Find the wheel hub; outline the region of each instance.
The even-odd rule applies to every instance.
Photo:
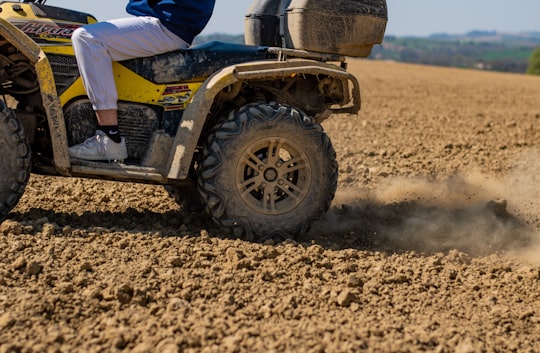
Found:
[[[269,182],[274,182],[278,178],[278,174],[276,170],[273,168],[268,168],[264,173],[264,178]]]

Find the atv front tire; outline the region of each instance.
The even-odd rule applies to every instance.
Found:
[[[17,204],[23,194],[29,179],[31,164],[31,150],[21,123],[13,111],[6,106],[5,102],[0,101],[0,222],[4,220],[8,214]]]
[[[231,112],[226,120],[212,129],[203,151],[203,160],[199,170],[199,189],[208,212],[216,223],[237,237],[258,242],[273,239],[293,238],[307,231],[311,223],[327,211],[336,192],[338,171],[335,152],[329,138],[312,118],[291,107],[274,103],[253,103]]]

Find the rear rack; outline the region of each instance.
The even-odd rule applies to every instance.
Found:
[[[267,52],[271,54],[277,55],[279,61],[283,61],[287,60],[287,57],[291,57],[307,59],[312,59],[324,62],[339,62],[343,63],[346,61],[346,57],[341,55],[335,54],[324,53],[293,49],[278,47],[268,47]]]

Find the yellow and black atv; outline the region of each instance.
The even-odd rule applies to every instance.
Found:
[[[273,237],[293,237],[306,231],[311,223],[328,209],[336,191],[338,174],[335,152],[320,123],[333,114],[356,113],[360,110],[360,91],[357,79],[346,71],[346,56],[366,57],[374,45],[382,41],[387,19],[386,0],[271,0],[255,1],[246,17],[246,45],[212,42],[160,55],[114,63],[115,78],[119,94],[119,127],[127,142],[128,160],[96,162],[70,160],[67,147],[81,142],[96,131],[97,121],[82,85],[70,40],[72,32],[80,26],[97,21],[91,14],[45,5],[45,0],[0,2],[0,211],[0,221],[6,218],[22,196],[31,173],[68,177],[80,177],[164,185],[175,200],[187,209],[204,208],[218,225],[237,237],[258,241]]]

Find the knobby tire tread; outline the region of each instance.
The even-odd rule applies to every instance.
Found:
[[[256,103],[250,104],[230,113],[225,122],[215,126],[209,135],[203,151],[204,158],[199,170],[198,184],[200,193],[208,212],[216,223],[236,237],[251,241],[262,242],[268,239],[281,240],[288,238],[293,238],[308,231],[310,224],[328,210],[333,199],[337,188],[338,172],[336,155],[330,140],[320,125],[315,123],[314,119],[293,108],[275,103]],[[224,163],[222,150],[229,140],[240,138],[246,130],[255,124],[268,122],[275,121],[281,124],[288,121],[300,126],[304,131],[318,136],[321,155],[326,159],[324,163],[328,176],[328,182],[322,186],[324,190],[320,191],[323,197],[321,208],[316,212],[294,226],[282,228],[277,225],[271,230],[254,229],[249,219],[230,218],[227,212],[227,199],[223,192],[216,187],[215,180],[221,172]]]
[[[0,125],[1,133],[6,140],[0,145],[4,160],[8,160],[9,165],[3,167],[2,174],[2,179],[0,185],[0,222],[7,218],[10,211],[16,206],[23,194],[30,176],[31,164],[31,150],[21,123],[13,111],[6,106],[5,102],[0,101]]]

